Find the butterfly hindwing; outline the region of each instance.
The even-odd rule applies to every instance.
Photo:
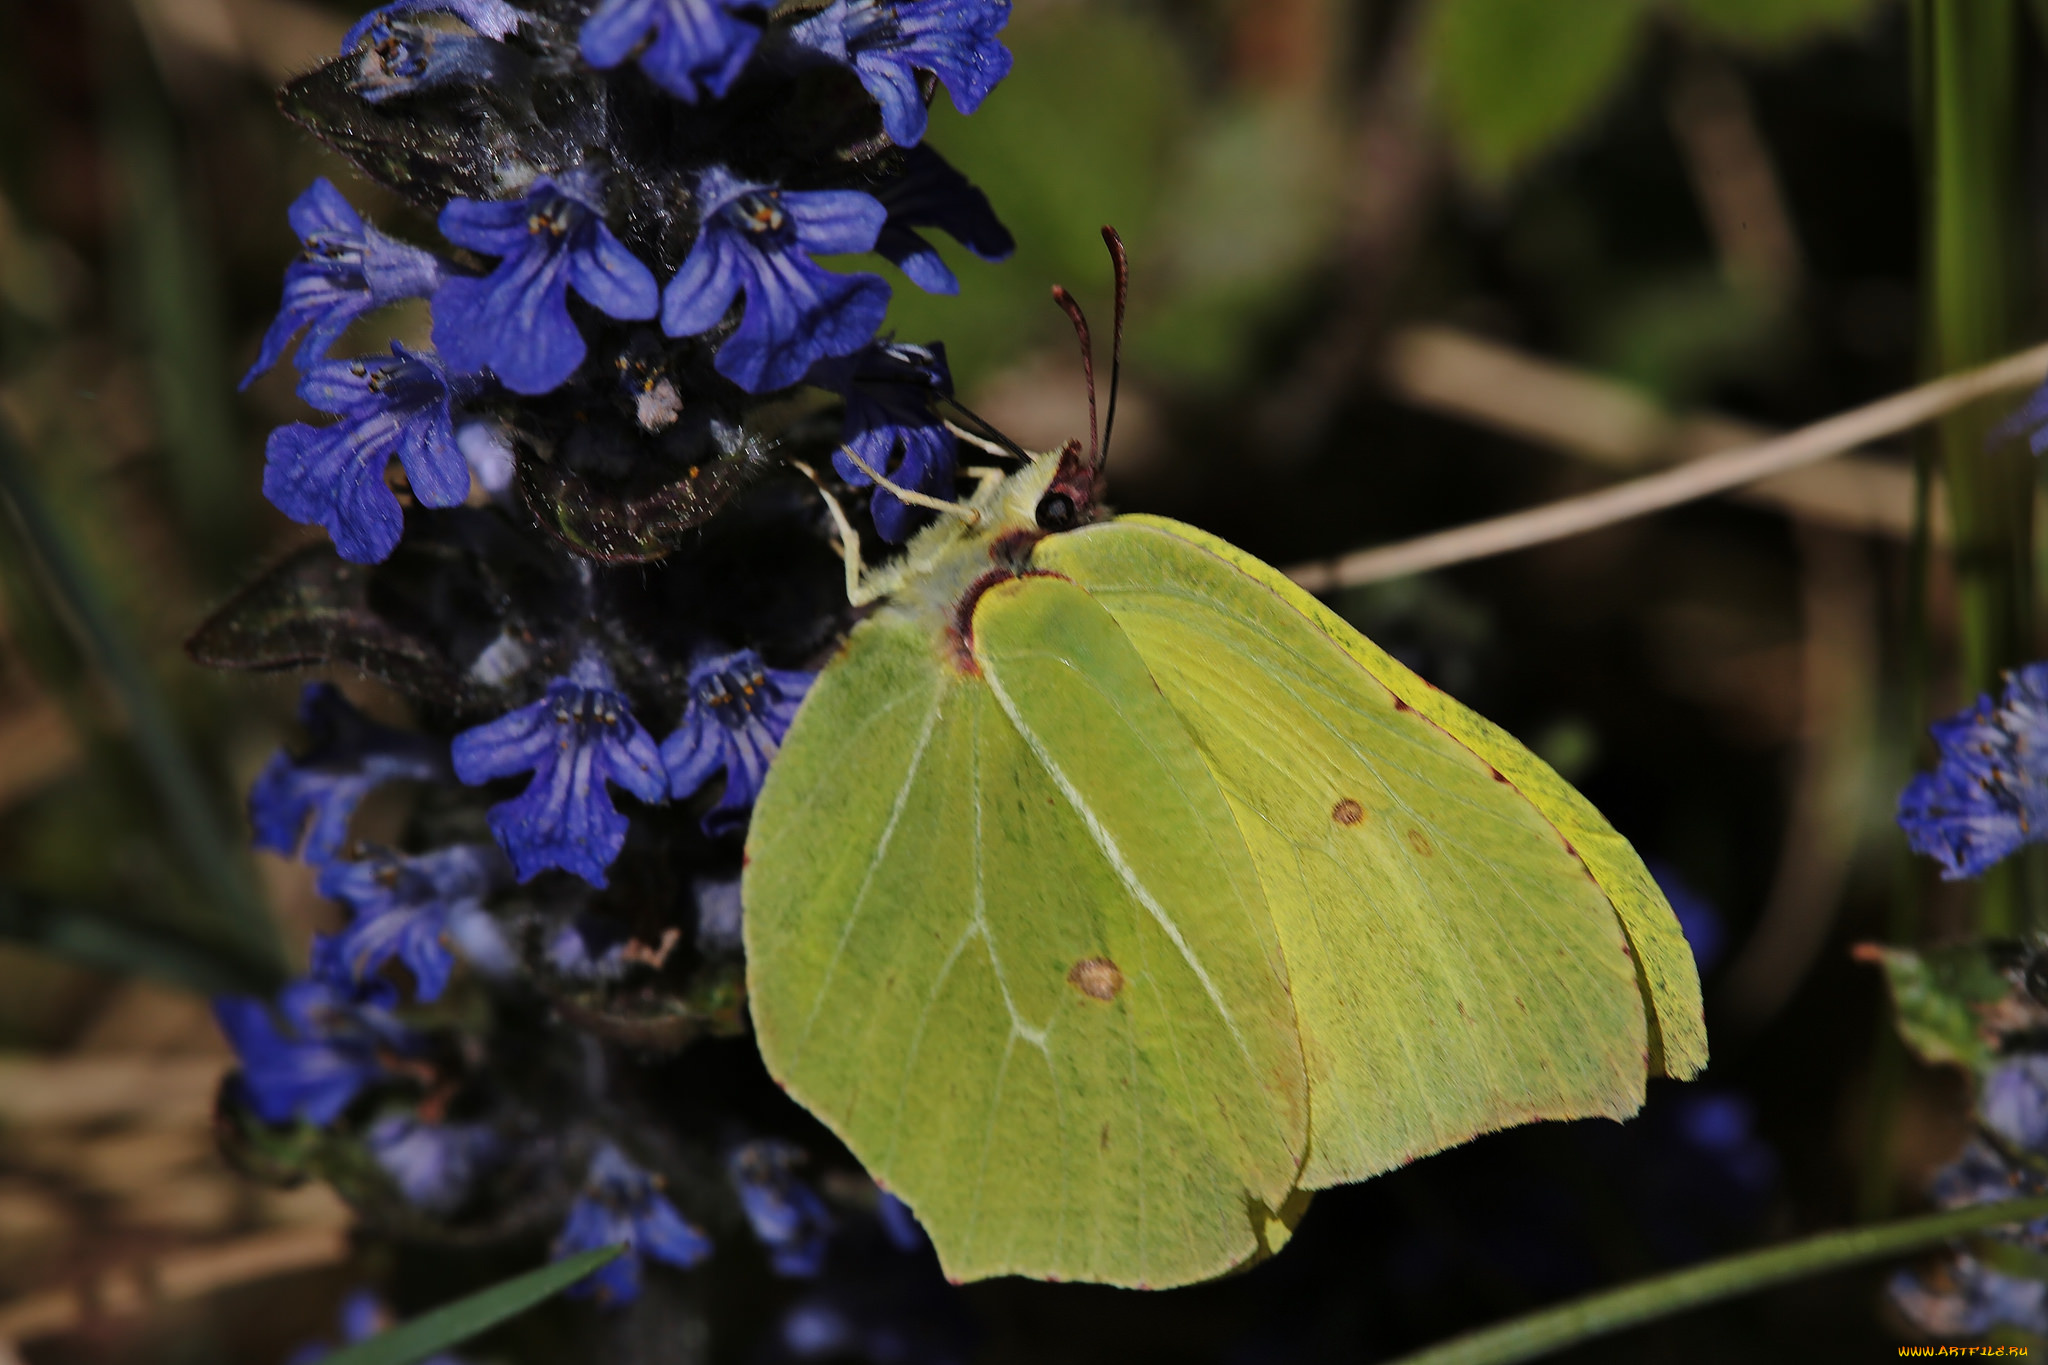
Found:
[[[1511,735],[1414,674],[1279,571],[1212,534],[1166,518],[1138,515],[1121,518],[1123,524],[1162,531],[1226,561],[1297,611],[1391,691],[1502,774],[1565,836],[1611,901],[1629,939],[1649,1013],[1652,1073],[1689,1080],[1705,1069],[1709,1053],[1698,975],[1692,954],[1668,902],[1634,849],[1581,793]]]
[[[915,1211],[956,1279],[1011,1273],[1159,1286],[1214,1276],[1257,1251],[1256,1229],[1292,1188],[1306,1141],[1306,1085],[1284,971],[1256,873],[1206,766],[1110,618],[1073,586],[1031,577],[989,590],[973,614],[973,641],[954,643],[939,624],[892,606],[861,626],[806,700],[754,815],[744,890],[751,1007],[762,1053],[772,1073]]]
[[[1043,542],[1034,562],[1085,587],[1121,626],[1218,776],[1258,866],[1286,955],[1311,1077],[1311,1152],[1301,1183],[1309,1189],[1359,1179],[1488,1130],[1538,1118],[1631,1114],[1641,1103],[1647,1048],[1646,1006],[1628,941],[1609,896],[1559,829],[1497,766],[1387,687],[1325,623],[1169,523],[1124,519]]]

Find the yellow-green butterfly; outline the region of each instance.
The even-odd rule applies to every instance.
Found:
[[[782,747],[753,814],[743,886],[750,1011],[768,1070],[918,1215],[953,1279],[1012,1274],[1158,1288],[1209,1278],[1281,1244],[1310,1191],[1368,1177],[1489,1130],[1536,1120],[1636,1112],[1648,1073],[1690,1078],[1707,1060],[1697,977],[1675,917],[1634,851],[1581,795],[1516,740],[1424,682],[1272,568],[1200,530],[1150,515],[1091,521],[1097,468],[1073,443],[983,487],[862,584],[845,518],[850,589],[879,602],[817,679]]]

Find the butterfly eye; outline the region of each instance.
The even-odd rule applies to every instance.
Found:
[[[1039,527],[1048,532],[1060,532],[1069,529],[1075,524],[1076,510],[1074,500],[1067,494],[1060,491],[1050,491],[1042,498],[1036,509],[1036,520]]]

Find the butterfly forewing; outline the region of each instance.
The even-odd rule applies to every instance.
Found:
[[[1233,565],[1157,527],[1113,523],[1046,542],[1036,561],[1086,587],[1125,631],[1220,780],[1257,864],[1287,958],[1311,1082],[1311,1154],[1301,1182],[1310,1189],[1364,1177],[1491,1129],[1540,1118],[1630,1114],[1640,1105],[1646,1062],[1646,1010],[1625,936],[1612,904],[1558,830],[1508,782],[1451,735],[1402,703],[1314,622]]]
[[[952,649],[941,627],[891,607],[864,625],[818,682],[786,741],[754,817],[745,885],[751,1010],[769,1069],[916,1211],[955,1278],[1011,1273],[1163,1286],[1212,1276],[1253,1254],[1258,1203],[1278,1207],[1295,1178],[1306,1135],[1305,1081],[1285,981],[1255,872],[1205,766],[1109,619],[1072,587],[1032,578],[987,592],[975,616],[974,663]],[[1047,620],[1033,600],[1065,589]],[[1088,654],[1086,667],[1046,665]],[[1145,838],[1147,822],[1177,836]]]

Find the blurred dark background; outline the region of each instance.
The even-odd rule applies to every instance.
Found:
[[[1107,313],[1099,224],[1122,229],[1134,269],[1113,501],[1194,521],[1283,566],[1577,492],[1868,402],[1947,362],[1928,321],[1926,91],[1910,7],[1876,0],[1016,0],[1013,74],[972,121],[935,108],[932,140],[987,191],[1021,248],[999,267],[954,254],[958,299],[897,291],[900,335],[944,338],[968,402],[1033,448],[1085,425],[1072,338],[1045,293],[1058,280]],[[0,525],[0,1361],[63,1362],[273,1361],[330,1329],[342,1295],[368,1276],[408,1311],[436,1301],[435,1269],[348,1240],[341,1205],[324,1191],[258,1192],[220,1164],[207,1124],[225,1055],[205,1009],[219,892],[193,842],[218,841],[296,949],[328,920],[303,867],[247,856],[238,793],[288,730],[298,680],[210,675],[184,659],[182,637],[230,586],[303,537],[258,495],[264,433],[302,413],[282,372],[237,395],[294,246],[283,211],[314,174],[327,174],[395,234],[430,241],[433,225],[409,216],[275,113],[272,88],[331,52],[355,10],[311,0],[0,0],[0,409],[20,440],[4,453],[7,494],[41,518]],[[959,1295],[987,1361],[1355,1361],[1385,1356],[1565,1295],[1741,1247],[1911,1209],[1967,1123],[1960,1084],[1910,1066],[1887,1039],[1876,975],[1847,956],[1855,940],[1953,938],[1976,911],[1907,864],[1890,817],[1924,718],[1965,699],[1939,489],[1918,558],[1913,447],[1906,439],[1716,499],[1537,550],[1338,594],[1333,604],[1370,635],[1530,744],[1588,792],[1659,870],[1702,957],[1716,1060],[1695,1086],[1658,1085],[1642,1120],[1512,1131],[1319,1200],[1284,1256],[1232,1281],[1163,1295],[998,1282]],[[1580,1349],[1583,1360],[1832,1361],[1890,1351],[1879,1269],[1817,1279]],[[2029,15],[1983,0],[2012,19],[2009,197],[2021,229],[1979,252],[2018,341],[2036,315],[2042,49]],[[341,678],[364,705],[397,716],[393,700]]]

